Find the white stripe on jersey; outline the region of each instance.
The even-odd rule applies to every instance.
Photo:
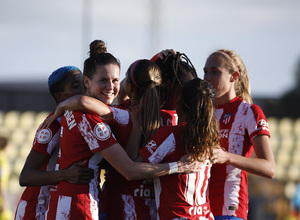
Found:
[[[194,204],[193,205],[194,200],[194,196],[196,181],[196,174],[198,173],[189,173],[191,174],[186,174],[186,185],[185,194],[185,198],[188,203],[193,206]]]
[[[204,169],[199,172],[201,173],[198,173],[198,179],[196,187],[195,198],[195,205],[197,205],[198,206],[203,204],[206,203],[206,196],[205,192],[204,194],[202,193],[207,191],[208,184],[208,180],[210,177],[210,170],[211,164],[208,159],[207,161],[206,159]],[[204,187],[203,189],[202,191],[202,187]]]
[[[113,120],[117,122],[118,124],[123,125],[124,125],[124,126],[129,124],[129,118],[130,120],[129,112],[127,110],[121,109],[114,107],[110,107],[110,108],[112,112]]]
[[[47,186],[41,186],[37,200],[36,208],[36,219],[40,220],[44,220],[45,218],[45,214],[49,203],[50,195],[50,185],[45,185]],[[58,155],[58,153],[60,149],[59,145],[60,141],[60,128],[53,136],[53,137],[47,146],[47,153],[52,156],[49,159],[46,169],[46,171],[54,171],[56,166]]]
[[[58,147],[59,147],[60,137],[60,128],[53,136],[50,142],[48,143],[47,148],[47,152],[50,156],[51,155],[54,149]]]
[[[78,128],[82,136],[88,145],[91,151],[92,150],[98,148],[99,148],[98,142],[96,138],[92,132],[93,131],[89,122],[86,118],[85,115],[83,115],[81,120],[78,125]]]
[[[239,203],[240,182],[241,178],[241,174],[242,170],[230,165],[226,165],[226,171],[228,175],[225,181],[224,192],[224,204],[222,212],[225,215],[235,215],[235,210],[229,210],[229,206],[234,206],[238,207]],[[239,155],[242,155],[243,151],[244,140],[245,130],[245,122],[246,124],[245,117],[246,111],[249,109],[246,102],[242,102],[239,106],[232,124],[229,134],[228,140],[229,144],[228,148],[228,152]],[[244,129],[241,129],[241,125],[242,127]]]
[[[90,207],[90,212],[93,218],[94,219],[98,219],[99,213],[99,207],[98,209],[99,200],[98,196],[99,194],[99,190],[98,186],[99,182],[98,183],[99,170],[97,165],[100,163],[103,158],[99,151],[93,154],[93,155],[89,161],[88,167],[94,170],[94,177],[89,184],[89,189]]]
[[[148,208],[149,206],[149,214],[151,218],[151,220],[156,220],[157,218],[157,210],[155,202],[155,199],[151,198],[145,198],[145,204]]]
[[[122,197],[122,199],[124,203],[124,219],[137,219],[137,217],[135,209],[135,205],[134,200],[132,195],[126,195],[125,194],[121,195]]]
[[[164,142],[160,144],[157,150],[148,158],[150,163],[160,163],[166,156],[167,155],[175,151],[176,147],[176,143],[175,138],[173,133],[171,133],[164,141]]]
[[[16,217],[16,219],[14,220],[22,220],[24,218],[26,206],[27,206],[27,201],[22,200],[21,199],[17,208]]]
[[[59,196],[58,205],[57,204],[56,220],[66,220],[70,219],[70,215],[71,203],[72,198],[68,196]]]
[[[155,194],[156,206],[158,209],[160,206],[160,196],[162,189],[160,181],[160,178],[158,177],[154,178],[153,179],[154,188],[155,190],[154,189]],[[159,220],[159,216],[157,212],[157,220]]]

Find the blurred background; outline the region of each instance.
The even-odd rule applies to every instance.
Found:
[[[10,166],[10,175],[7,193],[10,208],[13,212],[24,188],[19,186],[18,177],[32,144],[33,137],[38,126],[55,107],[55,103],[47,90],[47,79],[52,72],[61,66],[74,65],[82,69],[84,60],[88,57],[89,43],[96,39],[104,40],[107,44],[108,51],[121,61],[121,78],[122,80],[129,65],[137,59],[150,58],[159,51],[169,48],[185,53],[190,59],[197,70],[199,77],[203,77],[203,67],[209,54],[215,50],[222,48],[233,49],[241,56],[249,72],[253,99],[261,107],[267,116],[272,136],[271,140],[277,165],[276,176],[274,180],[249,175],[249,196],[250,200],[249,219],[292,219],[296,208],[293,199],[296,194],[300,178],[300,19],[300,0],[269,0],[261,1],[217,0],[213,1],[195,0],[180,1],[176,0],[112,0],[108,1],[92,0],[25,0],[0,0],[0,135],[8,136],[9,142],[5,153]]]

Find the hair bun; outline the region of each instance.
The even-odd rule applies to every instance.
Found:
[[[107,51],[107,49],[104,41],[100,40],[94,40],[94,41],[90,43],[90,49],[89,53],[90,57],[93,57],[97,55],[97,54],[106,53]]]

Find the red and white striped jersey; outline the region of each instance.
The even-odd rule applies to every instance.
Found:
[[[26,187],[21,197],[16,210],[15,219],[29,220],[34,219],[42,220],[45,219],[45,215],[49,201],[50,187],[48,184],[47,186],[37,187]],[[40,169],[41,170],[54,171],[59,149],[60,127],[59,119],[51,124],[49,128],[42,129],[43,124],[41,124],[37,130],[34,138],[33,145],[31,150],[39,152],[46,155],[48,159],[47,160]],[[52,112],[48,117],[53,114]]]
[[[100,188],[99,184],[100,164],[103,158],[99,152],[117,143],[109,127],[98,115],[92,114],[86,114],[79,112],[66,111],[63,118],[61,120],[61,133],[60,144],[61,148],[60,163],[60,169],[65,169],[74,163],[87,160],[86,166],[94,170],[94,177],[89,184],[83,184],[79,185],[66,182],[60,182],[57,187],[57,191],[51,196],[46,218],[49,219],[99,219],[99,196]]]
[[[217,107],[215,111],[217,119],[219,120],[220,134],[220,145],[228,152],[250,158],[253,151],[253,147],[251,143],[252,138],[258,135],[270,135],[266,118],[261,108],[254,104],[247,103],[238,97],[225,104]],[[247,172],[233,166],[224,164],[214,164],[211,170],[211,175],[209,187],[209,198],[211,202],[211,208],[214,215],[217,216],[227,215],[247,219],[248,207],[248,187]]]
[[[158,211],[158,219],[214,219],[210,210],[209,202],[206,193],[208,185],[208,181],[210,174],[211,163],[207,160],[203,164],[203,168],[199,173],[183,174],[174,174],[161,177],[155,178],[154,183],[156,203]],[[144,160],[151,163],[161,163],[177,161],[186,153],[182,141],[182,136],[185,124],[185,122],[177,126],[167,126],[160,128],[146,146],[141,149],[140,153]]]
[[[112,169],[108,172],[101,199],[101,212],[108,211],[108,219],[138,219],[147,220],[156,219],[156,209],[154,196],[153,181],[143,180],[129,181],[117,171]],[[125,148],[131,132],[131,120],[128,111],[124,108],[116,106],[111,106],[111,119],[109,122],[111,129],[119,143]]]

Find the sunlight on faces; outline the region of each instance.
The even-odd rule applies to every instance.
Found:
[[[120,69],[117,65],[113,64],[109,64],[105,65],[101,65],[97,66],[96,71],[91,80],[89,78],[85,76],[84,81],[85,85],[87,89],[87,94],[91,96],[100,100],[106,104],[111,104],[118,94],[120,89],[120,83],[119,79],[120,73]]]
[[[210,82],[215,89],[216,91],[216,98],[218,98],[222,97],[227,94],[233,89],[234,91],[234,83],[231,82],[231,78],[232,76],[229,72],[226,66],[226,62],[224,58],[220,56],[216,55],[214,55],[208,57],[204,68],[204,80]]]

